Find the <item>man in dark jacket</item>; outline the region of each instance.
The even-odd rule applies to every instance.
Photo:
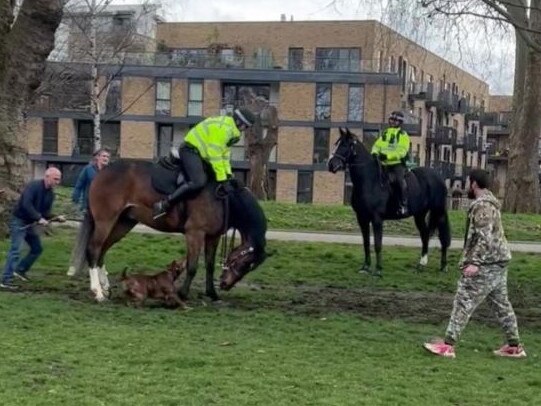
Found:
[[[35,224],[46,226],[52,217],[51,211],[54,199],[53,189],[61,182],[61,172],[56,168],[47,168],[44,179],[31,181],[24,189],[13,211],[9,226],[11,241],[11,245],[7,255],[5,267],[0,288],[12,290],[17,288],[12,283],[12,277],[16,276],[24,281],[28,281],[26,274],[42,252],[42,246],[39,236],[34,229]],[[28,255],[19,262],[22,241],[26,241],[30,248]],[[64,221],[63,216],[58,216],[58,221]]]

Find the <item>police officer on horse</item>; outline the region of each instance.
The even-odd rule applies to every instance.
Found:
[[[172,150],[170,158],[172,162],[182,167],[186,181],[180,184],[176,191],[162,200],[153,205],[153,218],[156,219],[166,214],[169,209],[187,196],[201,190],[206,185],[208,180],[203,165],[203,161],[207,162],[213,170],[216,180],[223,185],[225,192],[230,191],[232,187],[228,181],[233,178],[230,161],[231,147],[240,140],[241,133],[252,126],[255,121],[255,115],[247,108],[234,109],[233,116],[221,116],[209,117],[198,124],[187,133],[183,144],[176,150]]]

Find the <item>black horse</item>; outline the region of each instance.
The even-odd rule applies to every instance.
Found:
[[[381,254],[383,227],[383,220],[405,218],[398,215],[398,201],[379,160],[373,157],[358,138],[347,129],[340,128],[340,137],[337,141],[333,152],[328,163],[328,170],[333,173],[349,168],[351,179],[353,184],[352,203],[363,237],[365,260],[361,271],[371,273],[370,240],[370,224],[372,224],[374,234],[376,257],[376,275],[381,276],[382,267]],[[447,188],[442,178],[433,169],[420,167],[414,169],[405,176],[408,186],[408,211],[414,218],[422,240],[422,252],[419,266],[426,266],[429,240],[437,229],[441,245],[441,271],[447,271],[447,250],[450,244],[451,235],[446,205]]]

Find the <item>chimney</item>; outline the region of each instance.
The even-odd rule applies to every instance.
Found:
[[[286,14],[281,14],[280,19],[281,22],[285,22],[286,20]]]

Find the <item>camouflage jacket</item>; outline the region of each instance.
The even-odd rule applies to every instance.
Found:
[[[472,264],[480,266],[498,263],[505,263],[509,262],[511,258],[511,253],[504,232],[501,219],[500,206],[498,201],[491,192],[487,191],[484,195],[477,198],[470,206],[468,213],[467,227],[463,253],[459,265],[462,268],[467,265]]]

